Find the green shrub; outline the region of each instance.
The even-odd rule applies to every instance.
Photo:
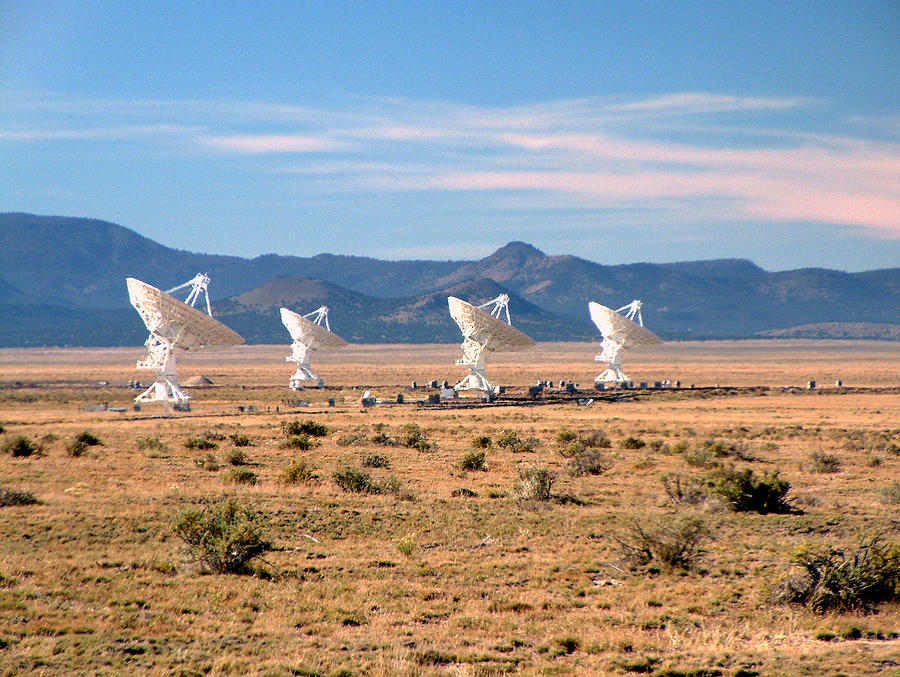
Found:
[[[16,506],[23,505],[31,505],[39,502],[32,493],[24,490],[16,490],[4,487],[0,487],[0,507]]]
[[[516,487],[520,498],[524,500],[531,500],[546,501],[551,499],[552,495],[551,490],[556,477],[555,473],[546,468],[530,467],[519,470],[519,479]]]
[[[619,446],[625,449],[634,449],[632,450],[640,449],[646,446],[646,442],[640,438],[629,436],[619,441]]]
[[[187,449],[206,450],[217,448],[217,443],[205,438],[190,437],[185,440],[184,445]]]
[[[558,431],[556,437],[556,443],[561,446],[564,446],[578,439],[578,435],[574,431],[567,429],[563,429]]]
[[[492,440],[490,436],[486,435],[475,435],[472,440],[472,446],[477,449],[490,449],[492,446]]]
[[[467,488],[463,487],[455,489],[451,492],[451,497],[473,498],[478,496],[477,492]]]
[[[255,485],[258,481],[258,477],[256,473],[246,468],[233,468],[229,473],[226,478],[228,481],[240,484],[248,484]]]
[[[221,504],[209,506],[202,510],[190,509],[180,512],[173,521],[174,531],[188,546],[194,559],[209,571],[216,573],[247,573],[250,561],[271,549],[271,545],[265,538],[254,514],[232,498]]]
[[[208,452],[205,457],[195,459],[194,462],[197,467],[203,470],[214,472],[218,471],[220,468],[215,454]]]
[[[75,437],[75,441],[81,442],[88,446],[104,445],[101,439],[92,433],[88,431],[84,431],[80,433]]]
[[[313,448],[315,443],[306,433],[303,434],[291,435],[281,443],[281,447],[302,450],[308,450]]]
[[[649,444],[650,449],[655,452],[662,453],[670,453],[671,449],[669,444],[665,440],[659,439],[655,439],[657,440],[652,440]]]
[[[888,504],[900,504],[900,481],[894,481],[892,484],[882,488],[881,492],[883,501]]]
[[[399,553],[407,557],[412,557],[417,548],[416,538],[414,534],[408,534],[397,542],[396,547]]]
[[[308,484],[316,480],[317,476],[314,472],[314,468],[308,463],[306,459],[301,458],[293,461],[286,467],[282,473],[282,481],[286,484]]]
[[[650,568],[657,568],[669,570],[677,569],[690,570],[703,553],[701,545],[710,535],[703,523],[695,518],[686,518],[671,524],[663,524],[648,528],[635,521],[623,536],[614,538],[621,556],[633,569]]]
[[[74,457],[82,457],[90,448],[89,444],[76,438],[68,442],[66,446],[67,455]]]
[[[135,444],[138,450],[141,451],[162,452],[168,450],[167,446],[161,441],[159,437],[146,437],[142,438],[140,437],[135,439]]]
[[[583,443],[586,447],[593,448],[612,448],[612,442],[606,433],[600,430],[596,430],[579,436],[579,441]]]
[[[679,506],[686,505],[693,505],[703,502],[707,497],[706,487],[704,482],[699,478],[695,477],[683,479],[677,474],[672,475],[664,474],[661,478],[665,492],[672,503]]]
[[[282,429],[285,436],[302,435],[307,435],[313,437],[323,437],[328,435],[328,427],[310,419],[302,421],[298,421],[282,422]]]
[[[825,453],[816,449],[810,455],[810,471],[817,473],[835,473],[840,471],[841,461],[837,455]]]
[[[880,603],[897,601],[900,597],[900,546],[887,544],[882,536],[877,536],[863,542],[857,549],[833,549],[814,551],[802,551],[794,557],[793,563],[802,570],[802,574],[785,579],[773,589],[772,600],[778,603],[797,603],[805,606],[817,613],[873,611]]]
[[[401,445],[410,448],[415,448],[421,451],[430,451],[436,448],[434,444],[428,441],[426,435],[417,423],[408,423],[403,426],[401,430],[401,435],[399,439]]]
[[[359,446],[367,443],[367,436],[365,430],[358,428],[340,436],[335,442],[340,446]]]
[[[249,437],[243,434],[235,433],[229,436],[233,446],[238,447],[244,447],[251,446],[251,441]]]
[[[572,456],[569,462],[569,469],[570,473],[576,476],[597,475],[604,473],[609,469],[609,462],[603,454],[595,451],[584,451]]]
[[[380,468],[390,468],[390,462],[388,458],[381,454],[373,453],[375,454],[369,454],[364,457],[362,463],[363,467]]]
[[[41,449],[39,445],[25,436],[20,435],[5,440],[0,448],[3,453],[7,453],[14,457],[28,457],[40,453]]]
[[[689,449],[689,443],[685,440],[680,440],[672,445],[671,451],[675,454],[682,454],[686,453]]]
[[[227,455],[227,459],[228,463],[234,466],[246,465],[249,462],[244,452],[240,449],[231,449]]]
[[[749,469],[738,471],[733,468],[720,470],[711,477],[713,483],[712,492],[721,498],[732,510],[740,512],[757,512],[762,514],[790,512],[791,508],[786,499],[786,495],[790,488],[789,482],[780,478],[778,470],[759,478]]]
[[[332,474],[332,478],[337,485],[344,491],[355,493],[380,493],[377,484],[372,481],[371,477],[367,474],[349,466],[343,466],[337,470]]]
[[[460,468],[463,470],[472,470],[476,471],[481,470],[486,470],[485,463],[486,453],[482,450],[476,450],[468,453],[460,460]]]
[[[503,431],[497,438],[496,442],[499,447],[508,449],[514,453],[530,452],[534,452],[538,442],[535,438],[531,437],[526,439],[521,439],[514,431]]]

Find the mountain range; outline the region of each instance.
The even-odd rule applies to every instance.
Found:
[[[597,340],[599,336],[586,314],[589,299],[615,308],[642,298],[645,324],[665,339],[745,338],[766,335],[895,338],[900,320],[900,268],[851,273],[818,268],[770,273],[742,258],[659,264],[605,265],[569,255],[551,256],[524,242],[511,242],[481,260],[433,261],[388,261],[365,257],[328,254],[302,257],[268,254],[250,259],[171,249],[116,224],[93,219],[0,212],[0,346],[57,345],[129,345],[142,343],[147,333],[128,301],[124,277],[136,277],[165,290],[204,272],[209,273],[215,316],[254,343],[285,343],[289,340],[277,314],[282,305],[304,314],[328,304],[332,329],[353,342],[456,342],[461,337],[446,308],[448,294],[479,303],[507,292],[514,325],[537,340]]]

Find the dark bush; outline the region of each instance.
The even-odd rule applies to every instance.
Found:
[[[84,431],[80,433],[75,437],[76,441],[83,443],[88,446],[92,446],[103,445],[103,443],[99,437],[88,431]]]
[[[316,480],[318,476],[314,473],[314,469],[304,458],[293,460],[282,472],[282,479],[285,484],[308,484]]]
[[[310,419],[302,421],[298,421],[282,422],[282,430],[285,436],[302,435],[307,435],[313,437],[323,437],[328,435],[328,427]]]
[[[204,458],[197,458],[193,461],[197,467],[203,470],[214,472],[218,471],[220,468],[216,455],[209,451]]]
[[[10,489],[5,487],[0,487],[0,507],[16,506],[21,505],[31,505],[39,502],[32,493],[27,491]]]
[[[552,485],[556,477],[555,473],[546,468],[531,467],[519,470],[519,479],[517,485],[518,492],[521,499],[528,500],[549,501],[552,496]]]
[[[41,453],[40,446],[25,436],[21,435],[5,440],[0,448],[3,453],[7,453],[14,457],[26,457]]]
[[[79,457],[84,455],[89,450],[90,446],[85,442],[77,439],[74,439],[67,443],[66,447],[67,455],[74,457]]]
[[[777,470],[765,476],[757,477],[750,468],[738,471],[733,468],[719,470],[711,476],[713,484],[711,491],[722,499],[732,510],[740,512],[757,512],[762,514],[791,512],[791,507],[787,501],[786,495],[790,488],[789,482],[780,478]]]
[[[485,463],[486,453],[482,450],[468,452],[460,461],[460,468],[464,470],[486,470]]]
[[[246,455],[241,449],[233,449],[228,452],[227,457],[228,463],[234,466],[246,465],[248,462]]]
[[[834,548],[822,551],[804,551],[795,556],[793,563],[802,569],[802,574],[784,580],[773,590],[772,601],[779,603],[799,603],[818,613],[872,611],[881,603],[900,600],[900,546],[887,544],[882,536],[876,536],[864,542],[855,550]]]
[[[243,434],[235,433],[229,436],[233,446],[238,447],[242,447],[251,446],[251,442],[249,437]]]
[[[191,437],[184,441],[184,446],[189,449],[206,450],[217,448],[217,444],[209,439],[202,438]]]
[[[390,468],[390,462],[388,458],[381,454],[373,453],[365,456],[362,463],[363,467],[380,468]]]
[[[665,492],[670,500],[676,505],[691,505],[701,503],[707,498],[706,485],[700,478],[694,477],[682,479],[680,475],[675,474],[671,475],[665,474],[661,478]]]
[[[640,449],[646,446],[646,442],[640,438],[630,436],[620,440],[619,445],[620,446],[625,449],[634,449],[632,450]]]
[[[841,461],[837,455],[825,453],[819,450],[815,450],[810,455],[810,471],[817,473],[835,473],[840,471]]]
[[[233,468],[226,478],[229,481],[240,484],[249,484],[254,485],[258,482],[258,477],[256,473],[246,468]]]
[[[342,490],[355,493],[379,493],[377,484],[373,482],[369,475],[349,466],[344,466],[336,470],[332,475],[332,479]]]
[[[285,448],[289,448],[301,450],[308,450],[313,448],[315,444],[313,440],[305,433],[301,434],[291,435],[281,443],[281,446]]]
[[[265,538],[257,521],[257,517],[233,498],[223,503],[207,507],[203,510],[189,509],[178,514],[173,523],[175,532],[189,547],[194,559],[210,571],[216,573],[247,573],[250,561],[271,549],[271,545]]]
[[[610,466],[609,462],[603,454],[595,451],[584,451],[571,457],[569,463],[569,470],[574,476],[598,475],[607,471]]]
[[[659,567],[670,570],[677,569],[689,570],[695,565],[696,561],[703,553],[700,545],[711,535],[700,520],[693,518],[686,518],[671,524],[659,525],[651,529],[646,528],[637,522],[633,523],[623,537],[614,537],[620,553],[628,564],[635,569]]]
[[[472,440],[472,446],[477,449],[488,449],[492,447],[492,440],[490,436],[486,435],[475,435]]]
[[[435,449],[435,445],[428,441],[425,433],[417,423],[408,423],[403,426],[401,430],[401,434],[399,441],[401,445],[410,448],[415,448],[421,451],[429,451]]]
[[[463,488],[454,489],[451,493],[451,497],[473,498],[478,496],[477,492],[467,488]]]
[[[526,439],[520,439],[514,431],[503,431],[497,438],[496,442],[499,447],[508,449],[514,453],[530,452],[534,452],[538,442],[535,438],[531,437]]]

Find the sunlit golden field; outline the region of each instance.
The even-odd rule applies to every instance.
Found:
[[[791,560],[802,548],[855,548],[875,533],[900,542],[900,344],[876,342],[751,341],[666,344],[625,356],[624,367],[635,381],[676,380],[696,390],[639,391],[625,401],[441,409],[416,406],[433,390],[409,390],[410,383],[461,379],[456,346],[358,346],[312,357],[328,388],[295,393],[285,387],[294,367],[284,361],[288,346],[244,346],[224,353],[185,355],[178,364],[181,380],[202,373],[216,386],[192,391],[192,411],[171,414],[158,404],[133,411],[127,381],[151,378],[133,367],[142,349],[0,349],[0,440],[23,435],[42,445],[42,453],[23,457],[0,454],[0,486],[33,493],[39,504],[0,507],[0,674],[365,675],[622,674],[691,675],[900,675],[900,604],[886,603],[869,612],[817,613],[801,605],[772,603],[771,591],[784,577],[798,573]],[[273,547],[246,575],[204,573],[172,528],[182,510],[207,506],[231,496],[254,511]],[[732,512],[715,494],[678,505],[665,490],[663,475],[699,486],[731,466],[761,475],[777,470],[790,484],[791,513]],[[602,366],[592,361],[597,344],[542,344],[532,351],[488,357],[488,377],[517,393],[537,380],[572,380],[587,390]],[[650,531],[695,518],[708,534],[688,569],[631,565],[622,552],[638,525]],[[566,440],[603,432],[611,445],[596,447],[599,473],[579,475]],[[287,448],[281,423],[309,419],[329,427],[310,450]],[[522,499],[519,471],[546,468],[554,477],[550,500]],[[349,467],[367,475],[384,493],[342,491],[333,475]],[[476,436],[490,436],[482,471],[460,468]],[[419,425],[432,449],[378,443],[402,439],[408,423]],[[82,430],[103,440],[76,457],[66,450]],[[286,484],[284,469],[302,458],[315,477]],[[386,403],[402,392],[407,402],[359,406],[366,388]],[[510,431],[532,448],[516,451],[498,443]],[[255,473],[255,485],[234,482],[238,470]],[[191,438],[216,445],[206,451],[186,447]],[[102,402],[126,411],[84,411]],[[235,447],[233,435],[248,437],[249,446]],[[247,463],[230,464],[239,449]],[[760,385],[766,390],[726,389]]]

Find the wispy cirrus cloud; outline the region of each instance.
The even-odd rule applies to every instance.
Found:
[[[101,143],[109,139],[134,138],[150,143],[159,138],[211,163],[226,153],[250,176],[281,174],[295,182],[296,190],[396,194],[420,192],[454,193],[503,199],[512,204],[511,195],[553,209],[616,210],[618,214],[670,223],[802,222],[859,227],[881,237],[900,239],[900,144],[891,124],[899,118],[896,112],[879,113],[876,124],[865,124],[874,118],[829,111],[829,103],[804,97],[747,97],[716,93],[686,92],[634,99],[586,98],[513,106],[484,106],[391,98],[355,97],[321,107],[260,102],[196,101],[78,102],[35,94],[0,107],[0,143],[65,140]],[[22,120],[38,117],[42,124],[27,126]],[[3,123],[3,111],[15,124]]]

